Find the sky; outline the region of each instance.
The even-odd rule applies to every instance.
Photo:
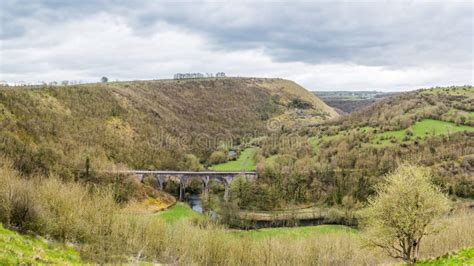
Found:
[[[135,80],[171,78],[176,73],[198,72],[207,73],[225,72],[229,76],[245,76],[293,79],[309,90],[367,90],[398,91],[437,86],[473,84],[473,24],[474,2],[382,1],[319,2],[315,1],[197,1],[136,1],[99,0],[65,1],[56,0],[34,1],[0,0],[0,80],[12,83],[19,82],[32,83],[68,80],[80,80],[84,82],[95,82],[105,75],[111,80]]]

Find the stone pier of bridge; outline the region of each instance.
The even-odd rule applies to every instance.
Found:
[[[172,178],[177,178],[180,187],[179,200],[184,201],[185,193],[189,181],[196,178],[200,179],[203,184],[204,189],[203,192],[206,196],[209,192],[209,184],[211,180],[216,180],[223,183],[225,188],[224,197],[225,201],[229,199],[230,191],[230,185],[237,176],[244,176],[247,180],[252,181],[257,180],[257,173],[252,171],[237,171],[233,172],[227,171],[210,171],[204,172],[182,171],[159,171],[137,170],[133,170],[129,171],[123,171],[120,173],[125,173],[134,174],[143,183],[145,176],[152,176],[155,178],[157,186],[163,189],[166,182]]]

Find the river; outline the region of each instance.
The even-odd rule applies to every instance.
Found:
[[[201,199],[199,195],[197,194],[192,194],[194,195],[190,195],[187,200],[188,203],[192,209],[193,210],[199,213],[203,213],[203,208]]]
[[[324,218],[320,217],[320,218],[303,219],[295,220],[263,221],[262,220],[256,221],[242,220],[242,225],[235,228],[243,229],[256,229],[260,228],[281,227],[307,226],[312,226],[316,225],[327,224]],[[187,199],[188,204],[192,209],[192,210],[202,214],[204,211],[201,199],[199,194],[191,194]],[[213,219],[218,219],[218,214],[210,209],[210,217]]]

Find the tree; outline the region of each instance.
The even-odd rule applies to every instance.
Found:
[[[231,192],[231,198],[233,202],[236,202],[237,206],[241,207],[245,206],[249,207],[248,206],[251,202],[253,198],[252,188],[252,184],[247,180],[245,176],[237,176],[233,181],[230,186]]]
[[[199,160],[195,155],[191,154],[185,154],[183,158],[178,164],[179,169],[184,170],[194,171],[198,171],[203,170],[203,166],[201,165]]]
[[[399,168],[392,173],[387,175],[385,182],[376,187],[376,191],[375,196],[369,199],[368,206],[361,212],[362,224],[367,230],[365,240],[369,246],[381,248],[391,257],[402,259],[409,264],[413,264],[417,259],[419,250],[423,237],[436,232],[438,228],[434,224],[434,220],[445,214],[449,209],[449,201],[445,195],[431,182],[431,178],[427,169],[408,164],[402,164]]]
[[[104,76],[101,78],[101,82],[104,83],[108,82],[108,78]]]
[[[223,151],[214,151],[210,156],[208,160],[209,164],[216,164],[223,163],[227,161],[227,156],[225,152]]]

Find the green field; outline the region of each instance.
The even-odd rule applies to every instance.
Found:
[[[430,119],[424,119],[424,120],[417,122],[409,128],[413,134],[408,141],[403,141],[407,131],[407,129],[388,131],[376,134],[371,138],[370,142],[372,145],[383,146],[391,144],[390,139],[394,138],[399,142],[406,142],[412,141],[418,137],[423,138],[427,136],[450,134],[458,132],[467,131],[474,132],[474,127],[466,125],[457,125],[454,123],[445,121]],[[341,131],[334,135],[326,136],[310,137],[309,141],[316,151],[322,143],[343,138],[351,132],[358,131],[365,132],[377,129],[372,127],[360,127],[362,128],[353,129],[349,131]],[[474,113],[465,113],[468,117]]]
[[[469,126],[465,125],[457,125],[454,123],[444,121],[429,119],[425,119],[416,123],[412,126],[410,128],[413,134],[412,139],[419,137],[421,138],[427,136],[434,135],[449,134],[464,131],[474,131],[474,127]],[[401,130],[393,131],[388,131],[374,135],[373,142],[380,142],[380,144],[389,144],[390,142],[389,138],[393,137],[397,139],[398,141],[402,141],[406,133],[406,128]],[[386,138],[383,140],[380,138]]]
[[[174,223],[178,221],[183,219],[187,219],[196,218],[202,216],[202,215],[192,210],[187,204],[182,202],[178,202],[172,207],[166,210],[162,211],[157,214],[157,217],[169,223]]]
[[[211,170],[220,171],[236,171],[249,170],[247,171],[255,170],[255,155],[257,151],[258,148],[252,147],[253,148],[248,148],[242,151],[237,160],[233,161],[229,161],[225,163],[214,165],[210,167]]]
[[[346,226],[338,225],[319,225],[317,226],[289,227],[269,228],[254,230],[227,230],[231,235],[238,238],[243,238],[262,239],[270,237],[282,238],[297,239],[308,237],[313,235],[333,233],[356,233],[356,230]],[[196,218],[204,216],[194,211],[186,204],[180,202],[171,208],[163,211],[156,215],[157,217],[164,220],[169,223],[175,223],[180,220]]]
[[[69,264],[79,264],[81,261],[79,253],[71,247],[60,246],[56,246],[44,239],[39,237],[20,235],[19,233],[6,229],[0,224],[0,265],[14,265],[23,264],[27,265],[48,264],[66,265]]]
[[[434,259],[428,260],[424,260],[417,263],[415,264],[418,265],[433,265],[431,266],[440,265],[438,266],[445,265],[474,265],[474,247],[470,247],[462,250],[454,254],[442,256]]]
[[[268,228],[261,229],[255,230],[234,230],[230,231],[234,236],[243,238],[248,237],[254,239],[260,239],[272,237],[294,239],[298,239],[316,235],[320,234],[339,233],[355,233],[358,231],[347,226],[337,225],[319,225],[317,226],[288,227]]]

